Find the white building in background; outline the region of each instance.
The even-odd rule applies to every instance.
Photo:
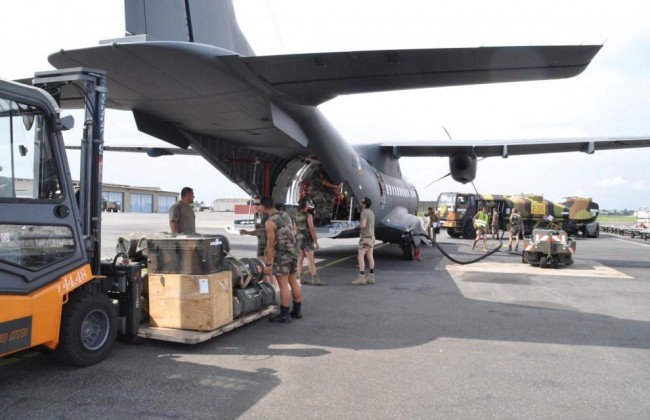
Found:
[[[637,223],[643,223],[646,227],[650,227],[650,209],[641,209],[634,212],[637,219]]]
[[[250,199],[244,198],[221,198],[219,199],[215,199],[212,204],[212,211],[217,212],[235,212],[235,206],[240,205],[247,205]]]

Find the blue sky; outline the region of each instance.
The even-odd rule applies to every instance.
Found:
[[[650,70],[650,28],[643,19],[650,15],[650,3],[641,1],[616,2],[596,1],[548,1],[541,3],[514,1],[359,1],[234,0],[241,28],[258,55],[326,51],[344,51],[378,49],[433,48],[515,45],[605,44],[588,69],[577,78],[555,81],[416,90],[340,97],[321,105],[321,110],[351,143],[435,141],[447,140],[443,125],[455,140],[521,139],[579,137],[650,136]],[[486,193],[539,193],[554,201],[572,195],[589,195],[604,208],[635,209],[650,206],[650,149],[598,153],[590,156],[577,153],[487,159],[479,163],[476,189]],[[47,55],[55,51],[96,45],[99,40],[122,36],[124,30],[122,1],[96,2],[90,12],[86,1],[77,0],[23,0],[4,4],[1,19],[6,36],[0,40],[4,54],[1,76],[9,79],[30,76],[34,71],[48,70]],[[176,192],[186,185],[194,186],[198,200],[211,201],[216,198],[241,196],[245,193],[197,157],[149,158],[114,152],[105,156],[105,182],[158,187]],[[446,158],[406,158],[401,161],[404,175],[415,184],[422,200],[434,200],[441,191],[471,191],[473,187],[445,180],[424,189],[430,182],[448,172]],[[129,113],[112,112],[107,115],[105,144],[158,144],[156,140],[137,132]],[[77,159],[71,156],[74,177]],[[74,135],[66,141],[77,142]]]

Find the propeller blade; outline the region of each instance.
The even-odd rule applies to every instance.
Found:
[[[451,175],[451,172],[437,179],[426,186],[423,188],[427,188],[437,182]]]

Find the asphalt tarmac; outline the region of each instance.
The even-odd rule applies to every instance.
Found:
[[[476,264],[462,265],[451,263],[435,248],[422,248],[422,261],[403,262],[398,246],[379,244],[375,252],[377,285],[354,286],[349,283],[357,276],[355,240],[323,240],[317,254],[320,278],[328,283],[326,287],[303,286],[303,318],[286,325],[270,324],[265,318],[204,343],[192,346],[150,340],[136,346],[118,342],[106,361],[81,369],[58,364],[47,354],[31,351],[0,361],[0,419],[234,419],[506,419],[579,419],[650,419],[650,241],[603,234],[597,239],[578,239],[574,265],[544,270],[521,263],[521,255],[501,251]],[[136,232],[147,234],[168,230],[166,215],[117,214],[104,214],[104,256],[110,256],[118,235]],[[202,233],[222,233],[235,217],[230,213],[197,213],[197,229]],[[450,238],[444,233],[438,236],[440,245],[457,259],[469,260],[483,254],[470,249],[471,241]],[[256,239],[248,236],[229,236],[234,255],[241,257],[255,256]],[[499,242],[491,240],[488,247],[496,247]]]

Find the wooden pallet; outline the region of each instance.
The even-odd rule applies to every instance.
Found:
[[[271,314],[278,310],[277,306],[272,305],[258,312],[246,314],[236,319],[232,322],[214,330],[205,332],[167,328],[153,327],[146,325],[140,325],[138,332],[138,336],[144,338],[188,344],[197,344],[203,342],[239,327]]]

